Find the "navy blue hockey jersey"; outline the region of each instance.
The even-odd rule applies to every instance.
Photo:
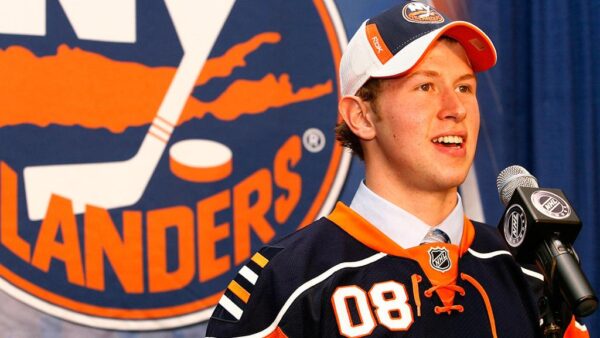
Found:
[[[342,203],[338,203],[332,214],[262,249],[253,256],[229,285],[216,308],[207,328],[207,337],[413,337],[541,337],[538,311],[521,267],[517,265],[495,228],[466,220],[460,247],[452,244],[434,243],[407,249],[402,248]]]

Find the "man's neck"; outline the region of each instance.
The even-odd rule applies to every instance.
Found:
[[[416,187],[405,186],[396,182],[381,182],[377,180],[371,180],[367,177],[365,184],[374,192],[378,195],[415,216],[430,226],[434,226],[442,222],[452,211],[455,207],[457,202],[457,187],[444,190],[436,191],[425,191]]]

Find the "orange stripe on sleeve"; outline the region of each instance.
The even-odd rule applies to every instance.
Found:
[[[254,256],[250,259],[253,261],[257,264],[262,268],[264,268],[267,264],[270,261],[258,252],[254,254]]]
[[[246,290],[234,280],[232,280],[229,285],[228,288],[230,290],[243,301],[246,303],[248,302],[250,295],[250,293]]]

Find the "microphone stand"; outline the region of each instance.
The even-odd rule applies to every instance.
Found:
[[[545,287],[544,295],[539,301],[538,305],[543,319],[543,331],[544,337],[549,338],[560,338],[562,330],[555,320],[555,312],[552,303],[546,294],[549,290]]]
[[[535,261],[544,274],[544,295],[538,304],[543,320],[543,332],[545,337],[552,338],[560,338],[566,329],[573,314],[586,316],[594,312],[598,306],[598,301],[589,283],[579,268],[578,258],[570,244],[564,243],[559,239],[558,234],[552,234],[537,248]]]
[[[542,327],[543,333],[545,338],[558,338],[562,337],[563,329],[560,324],[564,324],[561,320],[561,309],[564,309],[564,305],[555,281],[556,261],[557,252],[546,245],[540,245],[536,251],[535,260],[537,266],[544,273],[544,277],[543,297],[539,300],[538,305],[543,322]],[[554,240],[557,236],[552,236]]]

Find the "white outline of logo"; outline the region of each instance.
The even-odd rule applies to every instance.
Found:
[[[531,201],[536,209],[546,216],[556,219],[563,219],[568,218],[571,214],[571,207],[564,199],[557,195],[551,192],[542,190],[538,190],[531,194]],[[558,206],[562,208],[557,212],[553,210]],[[541,201],[545,197],[550,198],[542,203]],[[551,206],[549,211],[548,206]],[[551,205],[548,203],[552,203]]]
[[[515,204],[510,206],[505,213],[504,222],[504,236],[507,243],[512,247],[517,248],[523,243],[527,229],[527,220],[523,209],[519,204]]]

